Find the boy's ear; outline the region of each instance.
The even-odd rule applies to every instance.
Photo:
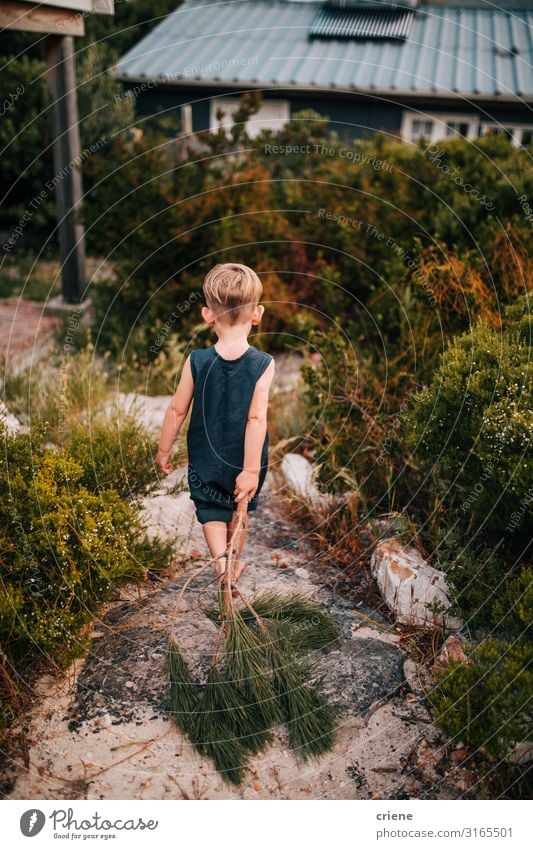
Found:
[[[203,306],[201,312],[202,317],[206,323],[213,327],[215,322],[215,317],[213,312],[208,306]]]
[[[264,312],[264,305],[257,305],[252,314],[251,323],[255,325],[259,324],[263,316]]]

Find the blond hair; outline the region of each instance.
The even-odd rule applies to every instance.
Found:
[[[222,263],[215,266],[209,271],[204,280],[203,290],[207,305],[225,324],[233,325],[239,321],[244,322],[249,320],[262,295],[263,289],[261,282],[256,272],[248,266],[236,263]]]

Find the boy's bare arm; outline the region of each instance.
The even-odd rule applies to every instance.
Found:
[[[156,459],[156,463],[161,470],[167,474],[173,469],[168,460],[172,446],[188,413],[194,391],[194,383],[192,375],[189,356],[184,365],[178,386],[165,415],[159,440],[159,448]]]
[[[269,391],[276,367],[273,359],[257,382],[249,408],[245,436],[243,470],[236,478],[235,494],[237,503],[244,498],[251,499],[257,490],[261,461],[261,453],[267,430],[267,418],[269,398]]]

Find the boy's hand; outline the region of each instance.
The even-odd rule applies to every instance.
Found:
[[[249,501],[253,496],[257,489],[259,481],[259,473],[244,470],[236,477],[235,490],[236,502],[240,502],[246,497]]]
[[[168,474],[173,471],[172,465],[169,461],[170,452],[163,452],[159,449],[156,456],[156,464],[163,474]]]

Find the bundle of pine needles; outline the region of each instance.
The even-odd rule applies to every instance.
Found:
[[[272,591],[263,592],[251,601],[237,590],[238,606],[232,594],[235,554],[247,509],[245,501],[239,504],[236,526],[226,552],[226,569],[217,595],[218,605],[203,611],[219,628],[206,683],[202,686],[195,682],[178,646],[173,623],[165,664],[169,687],[170,712],[177,726],[186,734],[200,753],[211,758],[225,781],[236,784],[242,783],[249,756],[261,752],[272,738],[272,729],[284,722],[288,727],[290,744],[300,758],[318,757],[333,747],[335,732],[334,708],[319,694],[320,683],[313,663],[302,657],[304,652],[330,645],[338,639],[338,630],[333,620],[319,605],[300,593],[283,595]],[[193,578],[189,578],[180,592],[176,606],[176,612],[184,592]]]

